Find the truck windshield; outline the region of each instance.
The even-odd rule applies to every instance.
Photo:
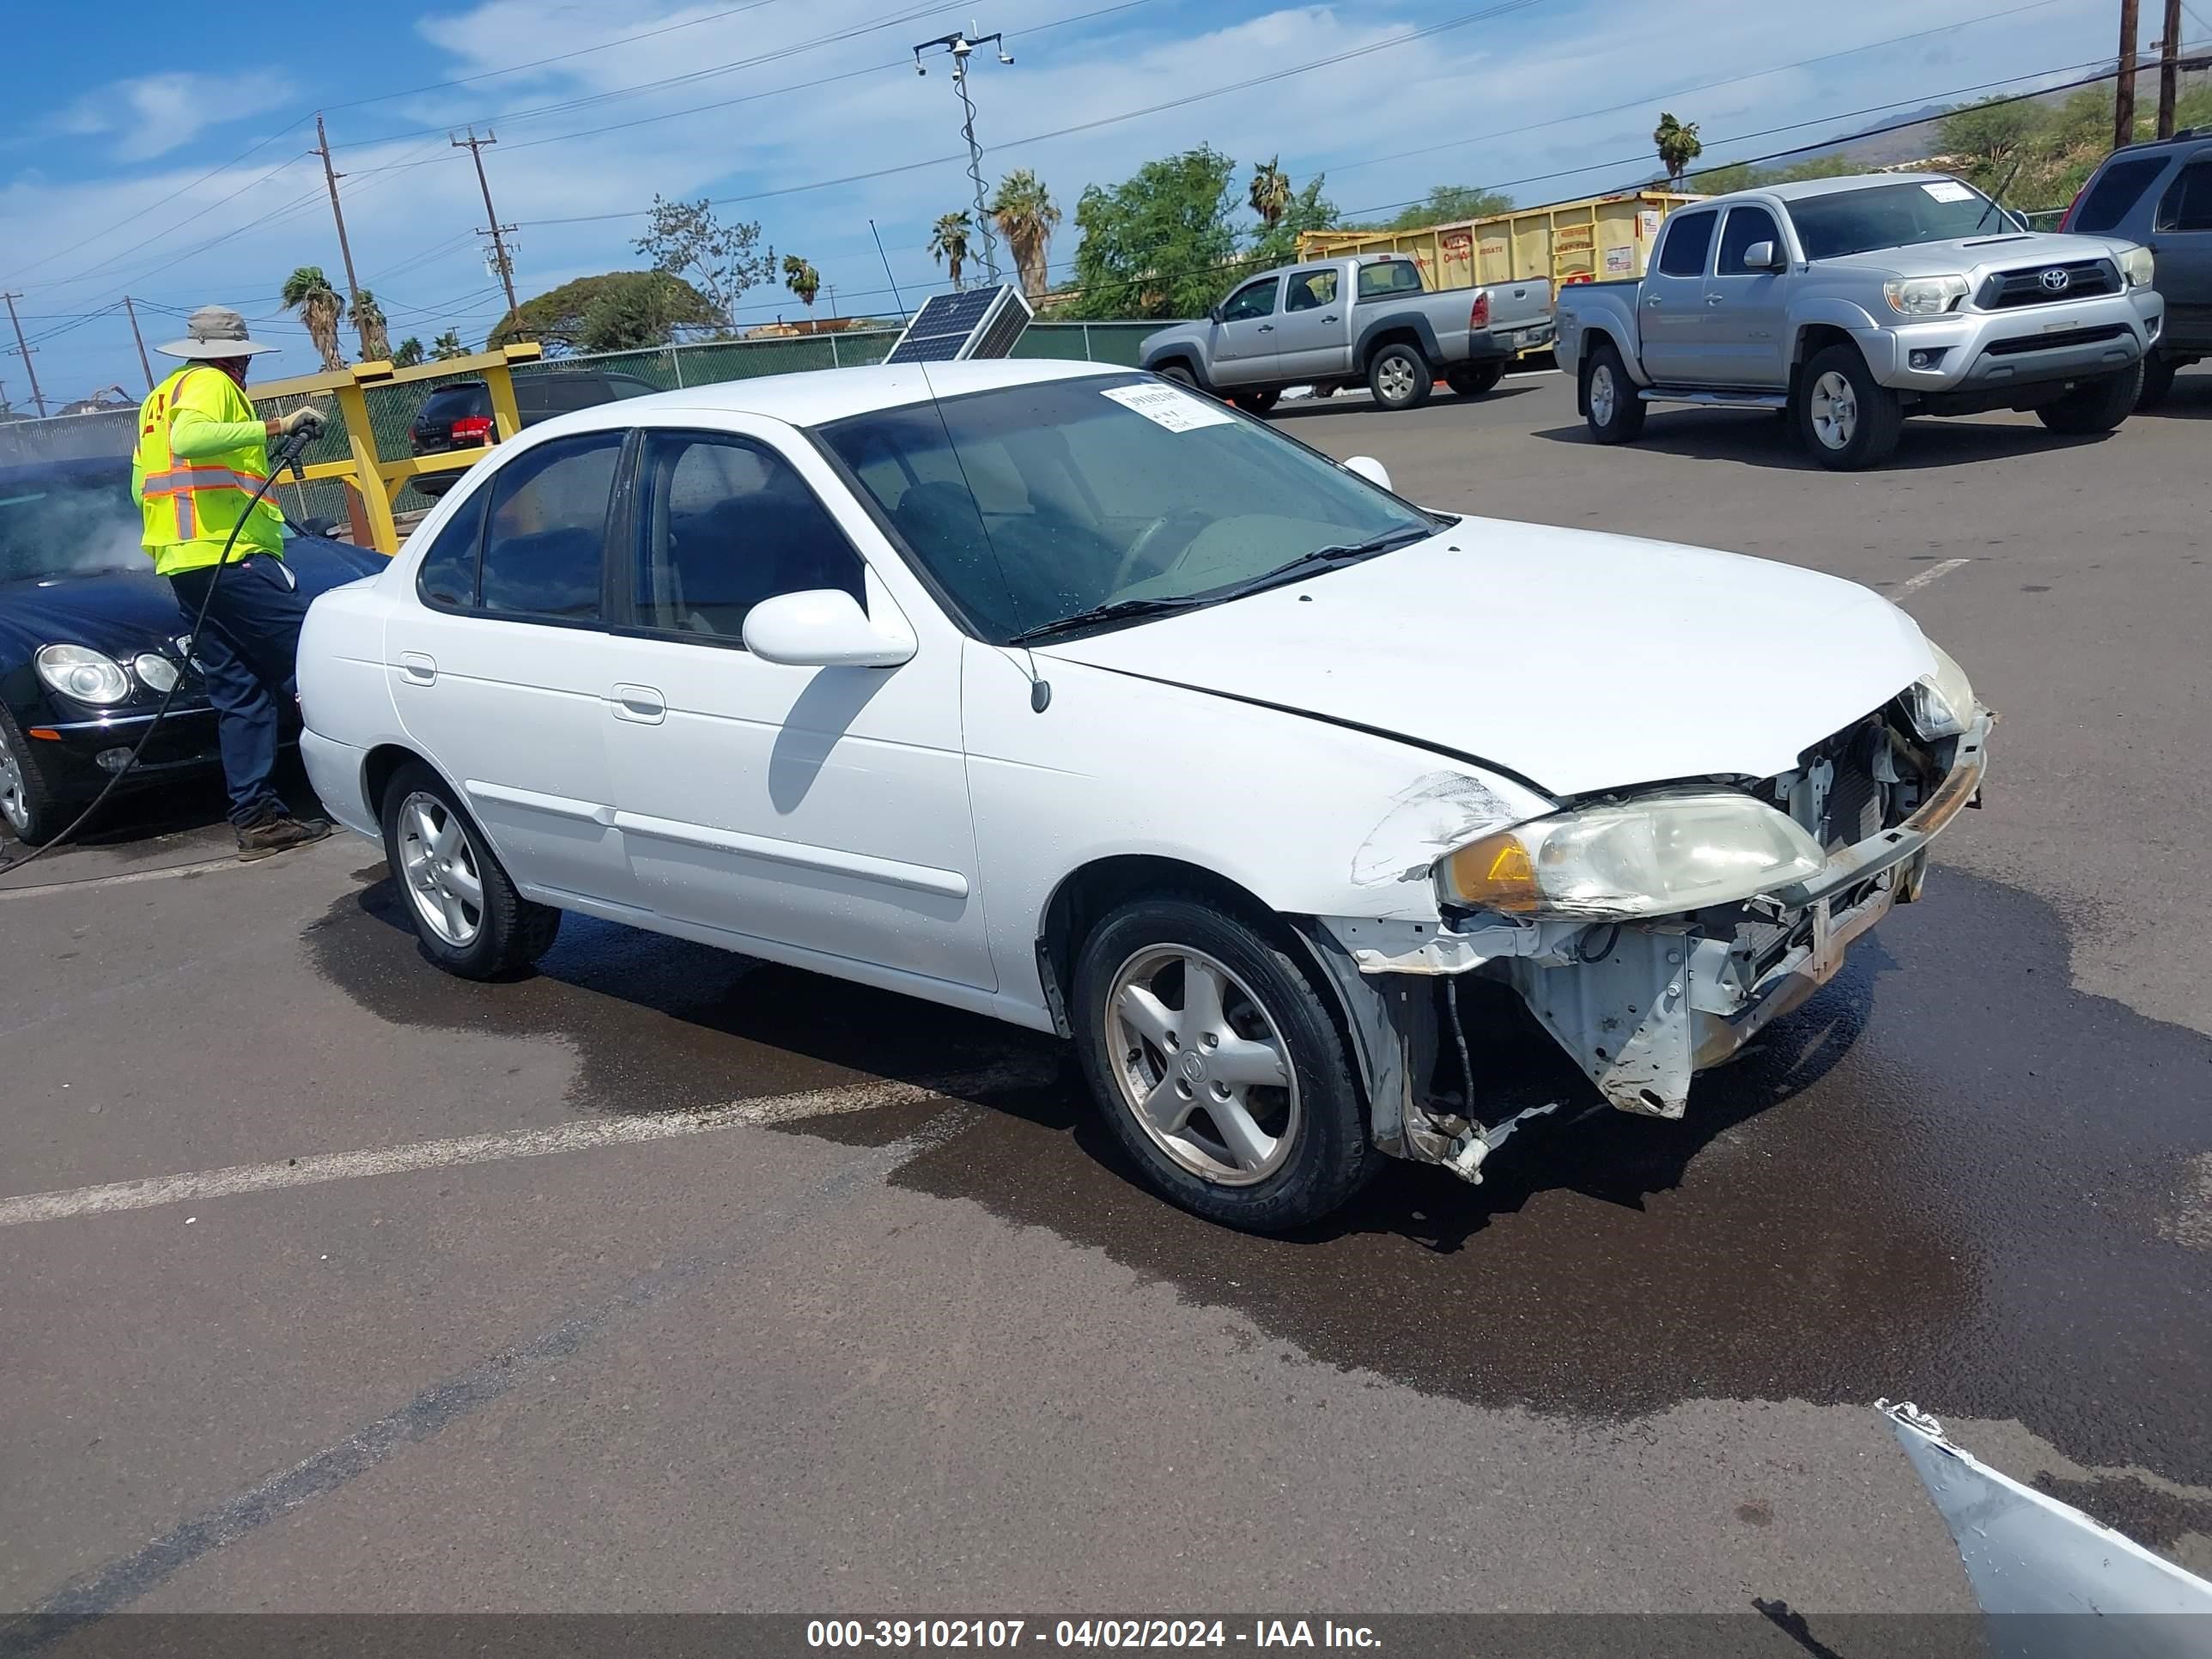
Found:
[[[1115,605],[1136,611],[1210,603],[1325,549],[1358,552],[1371,544],[1421,540],[1442,525],[1305,447],[1208,398],[1142,375],[1044,380],[860,415],[820,428],[819,435],[911,550],[924,575],[981,634],[1001,641]]]
[[[1808,260],[1818,261],[1875,250],[2010,232],[2014,228],[1996,203],[1970,187],[1949,179],[1887,184],[1795,200],[1786,204]]]

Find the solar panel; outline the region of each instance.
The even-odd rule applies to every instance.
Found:
[[[1005,357],[1009,355],[1033,315],[1030,306],[1016,286],[1001,285],[933,297],[915,313],[884,362],[890,364]]]

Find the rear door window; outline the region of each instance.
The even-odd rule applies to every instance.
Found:
[[[2152,182],[2166,170],[2171,156],[2164,155],[2124,158],[2112,161],[2086,192],[2070,229],[2081,234],[2103,234],[2112,231],[2132,212]]]
[[[1717,216],[1712,210],[1677,214],[1668,222],[1666,235],[1658,262],[1662,275],[1691,277],[1703,276]]]
[[[1334,267],[1291,273],[1287,289],[1286,311],[1292,313],[1317,308],[1335,302],[1340,275]]]
[[[620,431],[587,434],[538,446],[498,471],[489,484],[489,518],[485,534],[478,588],[478,605],[485,612],[567,621],[594,621],[601,618],[604,557],[613,483],[623,436]]]
[[[2160,231],[2179,233],[2212,231],[2212,154],[2206,154],[2191,161],[2181,172],[2161,200],[2155,228]]]

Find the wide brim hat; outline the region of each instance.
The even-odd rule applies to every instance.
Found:
[[[252,341],[248,336],[244,318],[238,311],[216,306],[204,306],[193,312],[187,319],[187,337],[155,347],[162,355],[190,360],[224,361],[278,350],[278,347]]]

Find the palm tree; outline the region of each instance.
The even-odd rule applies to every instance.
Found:
[[[808,310],[811,332],[812,308],[820,286],[820,276],[816,268],[799,256],[787,253],[782,258],[781,268],[787,288],[803,301]]]
[[[993,221],[1006,240],[1018,268],[1025,295],[1034,306],[1046,292],[1048,248],[1052,234],[1061,222],[1062,212],[1052,201],[1047,189],[1030,168],[1017,168],[1006,174],[989,207]]]
[[[460,357],[468,355],[467,349],[461,341],[456,331],[449,329],[434,338],[429,354],[433,360],[442,361]]]
[[[395,368],[410,368],[422,363],[425,358],[425,349],[418,337],[408,337],[401,341],[392,353],[390,360]]]
[[[371,290],[363,288],[358,291],[352,307],[353,320],[358,333],[363,362],[388,361],[392,356],[386,317]]]
[[[1703,153],[1698,123],[1680,124],[1672,113],[1662,112],[1652,138],[1660,158],[1668,173],[1670,188],[1679,191],[1687,167]]]
[[[338,331],[345,313],[344,301],[331,284],[319,266],[297,267],[283,284],[280,295],[283,310],[297,310],[319,354],[325,371],[337,371],[344,367],[338,343]]]
[[[969,252],[969,237],[974,228],[967,211],[943,214],[935,222],[927,249],[933,261],[946,265],[953,286],[957,291],[963,288],[963,273]]]
[[[1294,195],[1289,177],[1279,166],[1279,156],[1255,167],[1247,194],[1249,204],[1261,219],[1264,228],[1272,231],[1287,210]]]

